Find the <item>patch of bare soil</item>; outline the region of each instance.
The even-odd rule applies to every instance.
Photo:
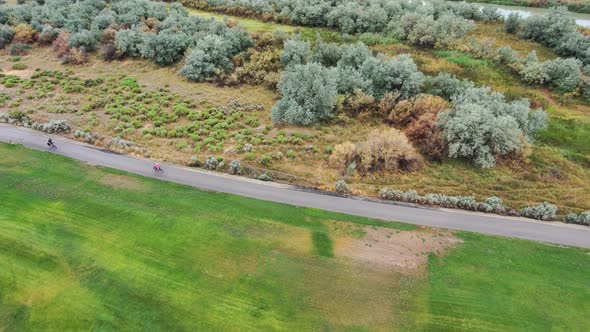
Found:
[[[137,180],[133,178],[121,175],[115,175],[111,174],[103,177],[98,180],[99,183],[112,187],[116,189],[124,189],[140,191],[144,191],[146,188],[144,184]]]
[[[423,272],[428,262],[429,254],[442,255],[451,247],[463,241],[455,237],[452,232],[446,231],[426,229],[419,229],[411,231],[401,231],[389,229],[370,227],[364,227],[365,234],[362,238],[342,237],[334,240],[334,251],[336,256],[346,257],[354,261],[382,269],[411,274]]]
[[[27,79],[31,78],[31,77],[34,72],[35,71],[31,69],[27,69],[25,70],[9,70],[2,72],[6,75],[12,75],[17,76],[22,79]]]

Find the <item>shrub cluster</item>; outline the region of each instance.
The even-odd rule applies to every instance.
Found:
[[[502,19],[496,8],[487,8],[482,10],[479,6],[463,2],[457,3],[445,1],[431,1],[425,2],[402,0],[370,0],[366,1],[346,0],[335,1],[325,0],[306,1],[302,0],[180,0],[184,5],[203,9],[212,9],[234,15],[255,17],[266,21],[270,20],[308,26],[318,26],[335,28],[345,33],[382,32],[399,21],[404,15],[413,14],[435,18],[445,17],[454,18],[449,21],[443,20],[448,24],[454,25],[459,19],[489,21]],[[449,28],[442,22],[436,27],[445,30]],[[432,31],[436,34],[440,31]]]
[[[518,53],[509,46],[504,46],[494,49],[491,40],[485,40],[481,43],[473,39],[469,45],[462,45],[459,49],[469,52],[477,57],[491,60],[503,64],[507,65],[516,73],[520,76],[522,80],[530,84],[544,85],[553,88],[556,92],[564,94],[574,92],[580,89],[581,95],[588,91],[583,81],[590,80],[584,69],[583,62],[574,57],[566,58],[560,57],[542,62],[539,61],[534,50],[527,57],[521,58]]]
[[[16,110],[12,110],[12,111],[0,113],[0,123],[7,123],[11,124],[22,125],[26,127],[30,127],[32,123],[30,119],[24,112]]]
[[[572,213],[568,214],[565,218],[564,221],[567,223],[571,223],[590,226],[590,211],[585,211],[580,214]]]
[[[389,25],[390,34],[413,45],[430,48],[437,47],[448,47],[463,37],[475,28],[474,22],[456,15],[446,13],[436,18],[434,16],[415,13],[407,14],[400,17],[399,21],[392,21]]]
[[[580,61],[574,58],[562,59],[564,58],[557,58],[552,60],[548,60],[544,62],[538,62],[533,52],[520,66],[520,73],[523,80],[531,84],[548,85],[552,86],[559,92],[564,93],[568,93],[576,90],[581,83],[582,77],[582,65]]]
[[[97,133],[92,133],[81,130],[76,130],[74,133],[74,137],[79,140],[83,141],[87,143],[94,144],[98,142],[98,141],[102,141],[104,138],[103,136]]]
[[[410,56],[404,54],[388,59],[373,55],[366,45],[361,43],[350,45],[339,45],[332,43],[324,43],[319,37],[313,46],[306,42],[298,40],[287,40],[284,45],[284,49],[281,55],[281,64],[285,68],[279,83],[279,89],[283,98],[276,104],[273,110],[273,121],[304,125],[310,125],[326,119],[330,117],[336,103],[336,94],[355,94],[360,97],[358,91],[377,100],[382,99],[387,93],[396,93],[396,99],[405,99],[413,97],[419,93],[425,76],[418,70],[416,65]]]
[[[111,149],[121,149],[123,150],[135,147],[135,143],[131,141],[118,137],[113,138],[107,142],[107,147]]]
[[[534,206],[527,206],[518,212],[506,206],[500,198],[496,196],[487,197],[483,202],[479,202],[472,196],[452,196],[441,194],[427,194],[423,196],[418,194],[415,190],[404,191],[390,188],[383,188],[378,192],[381,199],[412,203],[439,206],[449,208],[455,208],[482,212],[512,215],[518,215],[524,217],[541,220],[554,220],[557,212],[557,207],[551,203],[544,202]],[[590,212],[585,212],[579,215],[569,214],[566,218],[566,222],[585,224],[590,224]]]
[[[42,123],[34,122],[31,126],[31,128],[48,133],[66,133],[70,132],[71,128],[69,124],[64,120],[50,120],[50,121],[46,123]]]
[[[513,213],[503,203],[501,199],[495,196],[491,196],[482,202],[478,202],[473,196],[452,196],[441,194],[432,194],[420,195],[414,190],[404,191],[388,188],[382,188],[379,192],[379,196],[383,199],[412,203],[434,205],[449,208],[456,208],[475,211],[488,212],[492,212],[500,214],[506,214]]]
[[[442,129],[442,136],[448,144],[448,155],[453,158],[465,158],[482,168],[495,167],[497,157],[520,153],[526,145],[532,142],[536,132],[547,127],[547,114],[540,109],[531,111],[529,101],[524,99],[507,102],[502,94],[491,92],[489,88],[469,88],[460,94],[454,96],[452,100],[453,109],[439,114],[439,124]]]
[[[241,27],[230,27],[222,22],[188,15],[187,11],[178,3],[166,4],[161,2],[146,0],[126,0],[108,1],[86,0],[75,1],[63,0],[48,0],[40,4],[36,2],[3,7],[0,17],[0,48],[12,41],[16,44],[30,45],[36,42],[43,44],[52,43],[59,58],[68,63],[80,63],[86,61],[86,53],[101,49],[106,60],[110,60],[123,56],[140,56],[163,66],[173,64],[187,54],[181,74],[192,80],[200,81],[214,78],[233,69],[231,60],[234,56],[252,46],[254,42]]]
[[[565,7],[555,7],[548,13],[544,15],[533,15],[525,19],[523,19],[515,15],[506,20],[506,28],[507,32],[517,33],[524,38],[536,41],[554,49],[559,54],[563,56],[572,57],[576,58],[586,65],[590,63],[590,36],[586,36],[577,31],[577,26],[575,20],[570,14]]]

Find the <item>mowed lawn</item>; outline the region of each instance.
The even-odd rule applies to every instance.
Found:
[[[406,330],[545,330],[590,331],[590,253],[586,250],[458,232],[454,233],[384,222],[208,192],[111,170],[91,167],[63,157],[0,143],[0,331],[102,330]],[[419,249],[424,242],[424,252],[407,251],[405,246]],[[426,253],[430,241],[435,249]]]

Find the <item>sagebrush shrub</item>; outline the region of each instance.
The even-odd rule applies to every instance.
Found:
[[[239,160],[232,160],[229,165],[229,169],[230,173],[236,175],[240,174],[242,169],[241,164]]]
[[[184,76],[193,81],[203,81],[207,79],[227,73],[233,69],[233,65],[231,61],[231,50],[227,48],[226,41],[221,37],[213,35],[206,35],[203,39],[198,41],[195,46],[186,58],[185,63],[180,72]]]
[[[555,87],[560,92],[565,93],[573,91],[579,86],[581,77],[581,67],[582,65],[580,61],[574,58],[563,59],[562,57],[544,62],[549,79],[549,83]]]
[[[272,176],[269,174],[265,172],[261,174],[257,177],[258,180],[265,181],[272,181]]]
[[[141,56],[152,61],[161,66],[169,65],[179,60],[182,56],[188,45],[187,42],[187,36],[181,33],[163,32],[157,33],[159,34],[149,33],[143,34],[141,43],[138,48]]]
[[[13,43],[12,43],[10,47],[10,54],[13,55],[23,55],[27,53],[32,47],[31,45],[23,43],[17,42]]]
[[[442,129],[442,136],[447,143],[449,156],[453,158],[466,158],[479,167],[486,168],[494,167],[496,163],[495,157],[520,152],[525,145],[532,141],[536,133],[547,126],[547,114],[541,110],[531,111],[529,100],[517,100],[509,103],[504,100],[504,96],[498,93],[490,92],[490,88],[470,88],[453,98],[453,110],[439,113],[439,124]]]
[[[11,26],[3,24],[0,24],[0,48],[4,48],[5,46],[11,42],[14,36],[14,30]]]
[[[295,39],[291,39],[284,42],[284,47],[280,57],[283,68],[294,65],[301,65],[307,63],[307,59],[309,55],[310,51],[310,47],[309,43]]]
[[[590,211],[586,211],[579,214],[579,215],[575,213],[571,213],[566,216],[564,220],[567,223],[571,223],[590,226]]]
[[[432,95],[439,96],[446,100],[452,100],[453,97],[462,93],[467,89],[474,87],[473,83],[469,81],[457,79],[455,76],[447,73],[440,73],[434,77],[426,77],[424,84],[424,92]]]
[[[444,14],[436,19],[432,16],[415,13],[411,13],[402,16],[399,21],[392,21],[390,24],[391,33],[400,39],[405,40],[411,44],[423,47],[448,47],[471,31],[475,26],[473,21],[451,14]]]
[[[531,39],[551,47],[556,46],[563,36],[576,31],[576,23],[574,18],[570,15],[565,7],[557,7],[550,12],[544,15],[533,15],[523,21],[521,33],[524,38]]]
[[[497,59],[500,63],[509,65],[515,63],[519,60],[518,56],[519,56],[518,52],[514,50],[509,46],[502,46],[496,50],[497,58]]]
[[[70,132],[71,128],[69,124],[64,120],[50,120],[49,122],[45,123],[39,123],[37,122],[33,123],[31,127],[36,130],[42,131],[48,133],[65,133]]]
[[[68,47],[73,48],[78,48],[85,52],[91,52],[97,49],[99,42],[99,35],[95,32],[87,30],[82,30],[71,35],[68,41]]]
[[[513,34],[517,33],[519,30],[522,23],[522,19],[519,13],[515,12],[509,14],[505,21],[505,29],[506,33]]]
[[[126,29],[115,32],[115,45],[119,53],[126,56],[137,57],[141,55],[140,48],[143,38],[144,32],[136,29]]]
[[[558,209],[556,206],[547,202],[543,202],[534,206],[528,206],[520,210],[519,214],[524,217],[541,220],[550,220],[554,219]]]
[[[418,69],[412,58],[406,54],[401,54],[387,60],[373,57],[366,60],[362,65],[360,69],[362,76],[371,82],[371,89],[373,96],[377,99],[381,99],[386,93],[394,91],[399,92],[401,98],[406,99],[417,95],[420,91],[424,80],[424,76]]]
[[[283,72],[279,84],[279,88],[282,98],[275,105],[272,110],[272,121],[278,123],[287,123],[299,125],[309,125],[317,123],[330,117],[336,102],[337,89],[336,74],[334,70],[330,68],[326,68],[316,63],[310,63],[303,65],[293,65]]]
[[[203,168],[210,170],[216,170],[219,166],[220,168],[220,162],[216,157],[212,156],[211,156],[205,160],[203,164]]]
[[[59,30],[49,25],[44,25],[42,30],[38,38],[39,43],[43,45],[48,45],[52,43],[57,37],[59,33]]]
[[[344,180],[341,179],[337,181],[335,185],[335,189],[338,193],[345,194],[350,193],[351,190],[350,189],[348,185]]]

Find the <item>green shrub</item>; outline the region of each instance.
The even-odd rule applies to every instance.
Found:
[[[271,166],[273,158],[269,155],[267,154],[265,154],[261,156],[259,160],[259,163],[264,166],[267,167]]]
[[[15,43],[13,43],[10,48],[10,54],[13,55],[22,55],[27,53],[32,47],[31,45],[23,43],[17,42]]]
[[[28,68],[28,66],[26,64],[22,63],[16,63],[14,64],[13,64],[11,68],[14,70],[24,70]]]

